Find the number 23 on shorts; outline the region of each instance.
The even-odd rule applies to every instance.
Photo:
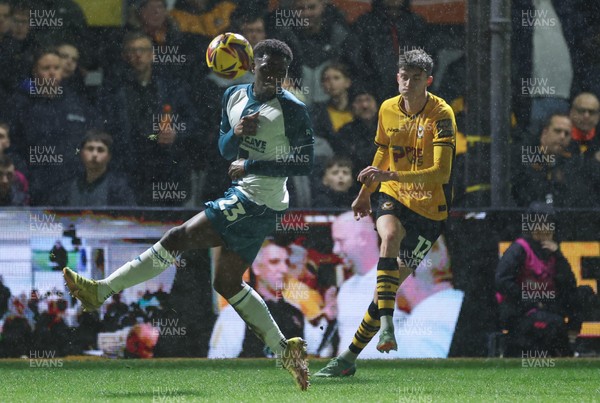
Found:
[[[221,211],[228,221],[235,221],[239,215],[247,214],[246,213],[245,209],[241,202],[236,195],[232,195],[230,199],[223,199],[219,200],[218,204]]]

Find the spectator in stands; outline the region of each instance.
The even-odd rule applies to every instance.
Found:
[[[349,66],[352,72],[359,70],[357,50],[358,43],[354,37],[350,36],[347,26],[331,18],[329,14],[325,14],[325,0],[293,0],[293,6],[300,16],[298,24],[294,23],[294,31],[299,40],[300,52],[302,59],[302,86],[307,88],[306,95],[306,104],[310,105],[315,102],[322,102],[327,100],[327,95],[321,86],[321,75],[326,66],[333,62],[342,62]]]
[[[42,49],[36,53],[32,74],[33,78],[29,80],[27,89],[21,91],[11,100],[13,107],[10,111],[11,136],[14,141],[15,151],[19,156],[27,161],[32,205],[43,205],[52,200],[59,185],[76,175],[78,163],[77,149],[86,130],[97,125],[96,116],[84,100],[68,88],[61,85],[62,73],[59,53],[53,49]]]
[[[120,329],[121,327],[122,318],[128,314],[129,310],[127,305],[121,301],[121,293],[118,293],[112,296],[112,302],[108,304],[106,312],[104,316],[103,323],[103,331],[108,332],[113,332]]]
[[[152,59],[157,69],[173,78],[178,77],[183,83],[194,78],[191,74],[203,74],[207,72],[200,68],[204,63],[203,52],[198,49],[205,49],[211,39],[185,33],[179,30],[177,24],[168,14],[165,0],[135,0],[133,9],[126,27],[126,32],[137,31],[143,31],[150,39],[154,50]]]
[[[28,184],[26,179],[20,172],[16,170],[11,158],[6,155],[0,154],[0,206],[27,206],[29,203]]]
[[[304,318],[302,312],[296,307],[287,302],[282,296],[282,291],[284,280],[289,264],[289,251],[285,248],[272,243],[268,243],[262,247],[253,263],[252,270],[254,277],[254,288],[263,298],[275,320],[282,324],[281,332],[288,338],[298,336],[303,338],[304,330]],[[232,306],[228,306],[222,309],[213,329],[209,347],[208,358],[261,357],[266,357],[264,343],[248,328]]]
[[[410,0],[374,0],[372,4],[372,10],[368,13],[361,16],[354,24],[352,30],[360,40],[360,48],[355,50],[359,54],[361,65],[361,77],[376,93],[381,101],[397,95],[397,86],[396,77],[398,70],[397,64],[400,52],[418,47],[427,48],[429,44],[427,42],[428,35],[425,21],[419,16],[410,11]]]
[[[80,351],[93,350],[98,349],[97,343],[98,333],[102,331],[102,325],[99,318],[99,314],[97,311],[91,312],[87,312],[81,311],[77,316],[77,326],[74,332],[74,347]]]
[[[52,204],[59,206],[135,206],[135,197],[127,181],[123,175],[116,174],[108,168],[112,154],[112,137],[106,133],[95,129],[88,131],[81,144],[80,155],[83,169],[80,175],[62,185]]]
[[[33,341],[34,349],[39,350],[54,351],[57,356],[63,356],[76,353],[80,353],[77,346],[72,343],[72,335],[63,318],[68,303],[62,299],[54,299],[48,301],[48,311],[42,312],[36,324],[33,336]]]
[[[34,288],[33,288],[30,293],[29,299],[27,301],[27,308],[31,311],[32,315],[33,321],[37,321],[39,317],[40,312],[39,311],[40,298],[40,294],[38,290]]]
[[[569,149],[569,144],[571,140],[572,123],[567,115],[553,113],[544,125],[540,138],[539,146],[522,146],[517,160],[521,162],[515,170],[511,181],[513,197],[518,206],[527,207],[534,201],[552,204],[556,207],[584,206],[588,204],[586,185],[581,174],[581,162],[579,158],[574,158]]]
[[[0,0],[0,44],[7,38],[8,38],[11,26],[11,6],[8,0]]]
[[[348,69],[342,64],[334,63],[329,65],[322,71],[321,78],[321,85],[325,92],[329,97],[329,101],[315,103],[311,106],[310,111],[315,132],[319,136],[328,141],[331,146],[334,141],[340,128],[344,125],[352,121],[353,118],[350,106],[349,95],[349,90],[352,83]]]
[[[522,351],[546,351],[549,355],[558,356],[572,355],[569,345],[569,334],[573,341],[582,325],[579,317],[580,305],[575,278],[568,262],[560,251],[558,242],[554,239],[555,223],[550,209],[543,205],[535,204],[530,209],[528,215],[534,218],[527,220],[527,230],[511,244],[499,261],[495,276],[496,296],[499,303],[501,326],[509,331],[506,355],[521,357]]]
[[[73,44],[64,42],[56,47],[61,59],[62,75],[62,84],[66,87],[70,87],[81,96],[85,96],[85,88],[84,77],[81,69],[79,63],[80,56],[78,48]]]
[[[125,170],[130,173],[138,205],[182,205],[190,196],[190,153],[191,145],[197,135],[198,123],[196,113],[185,90],[173,77],[157,73],[153,66],[153,50],[151,38],[141,32],[132,32],[127,35],[124,41],[123,55],[127,64],[127,69],[124,75],[117,81],[108,82],[101,91],[99,102],[107,131],[114,135],[114,144],[116,168]]]
[[[27,167],[25,161],[16,154],[11,147],[10,126],[7,122],[0,120],[0,156],[4,155],[10,158],[13,162],[15,166],[15,170],[19,172],[17,179],[21,180],[20,177],[23,176],[22,180],[24,187],[28,188],[28,182],[25,178],[27,175]]]
[[[346,157],[333,156],[327,163],[322,174],[321,183],[315,186],[313,202],[313,207],[324,208],[350,208],[355,196],[350,190],[354,182],[352,161]]]
[[[8,309],[8,305],[11,295],[10,289],[4,284],[2,275],[0,275],[0,318],[2,318],[7,311]]]
[[[86,18],[78,2],[73,0],[33,0],[31,4],[31,8],[33,12],[30,19],[30,24],[34,29],[37,41],[44,46],[54,46],[62,41],[67,41],[73,43],[77,43],[81,46],[85,47],[89,40],[87,24]]]
[[[577,95],[572,102],[570,111],[570,115],[573,125],[571,136],[575,146],[579,146],[579,150],[585,157],[595,157],[596,152],[600,150],[600,135],[597,134],[597,128],[600,121],[600,102],[595,94],[584,92]]]
[[[8,311],[3,318],[4,322],[0,339],[0,357],[20,357],[24,355],[28,355],[32,345],[32,330],[29,322],[26,316],[26,306],[18,298],[14,297],[10,301]]]
[[[148,290],[146,290],[146,291],[143,295],[138,301],[139,306],[142,310],[146,311],[146,316],[148,313],[148,309],[152,307],[156,308],[160,306],[160,303],[156,297]]]
[[[371,165],[376,149],[374,142],[374,136],[376,132],[378,113],[378,106],[374,92],[363,86],[357,86],[350,90],[350,102],[353,118],[353,120],[340,128],[335,139],[332,143],[332,147],[336,155],[349,157],[353,162],[356,172],[359,172],[366,167]]]
[[[600,193],[600,137],[597,133],[598,124],[600,120],[600,103],[597,97],[593,94],[584,92],[576,96],[572,103],[570,114],[573,123],[572,136],[573,153],[579,152],[583,160],[583,164],[580,181],[588,185],[588,191],[586,192],[587,200],[583,205],[600,207],[600,198],[596,196]]]
[[[9,95],[12,95],[21,84],[25,80],[29,77],[30,67],[33,61],[33,54],[35,49],[38,45],[34,34],[31,29],[30,22],[30,12],[31,8],[27,2],[15,3],[12,10],[10,37],[0,43],[0,80],[0,84]]]
[[[212,38],[227,31],[230,25],[230,15],[235,10],[236,6],[235,2],[224,0],[225,1],[203,0],[178,0],[170,14],[178,24],[181,31]]]

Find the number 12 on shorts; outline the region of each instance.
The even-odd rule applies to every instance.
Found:
[[[412,252],[413,256],[418,259],[422,260],[430,249],[431,249],[432,245],[432,243],[421,235],[418,236],[419,242],[418,244]]]
[[[231,199],[223,199],[219,200],[218,204],[220,209],[223,213],[228,221],[235,221],[238,217],[240,215],[246,214],[244,207],[236,195],[232,195]],[[230,208],[227,206],[234,206]]]

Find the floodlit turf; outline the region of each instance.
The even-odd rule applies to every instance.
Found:
[[[359,362],[356,376],[342,379],[312,379],[312,386],[306,393],[297,390],[286,370],[276,368],[275,360],[234,360],[168,359],[146,360],[64,359],[60,361],[22,359],[18,360],[0,360],[0,402],[59,401],[87,402],[94,401],[131,401],[142,402],[213,401],[234,402],[244,401],[287,402],[441,402],[445,401],[468,402],[514,401],[531,402],[583,402],[600,401],[600,359],[541,359],[525,361],[518,359],[481,359],[366,361]],[[311,371],[315,372],[326,364],[325,360],[311,360]]]

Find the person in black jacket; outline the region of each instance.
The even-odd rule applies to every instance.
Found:
[[[341,128],[331,145],[336,156],[347,156],[352,160],[355,171],[359,172],[371,164],[377,148],[373,141],[373,137],[377,130],[378,108],[379,106],[376,100],[376,96],[373,91],[361,85],[352,88],[350,92],[350,101],[354,120]],[[357,181],[356,192],[358,192],[360,184]]]
[[[106,133],[96,130],[90,130],[86,135],[82,143],[80,151],[81,161],[84,167],[84,173],[64,184],[56,194],[53,204],[57,206],[135,206],[135,196],[127,181],[122,175],[118,175],[109,169],[109,164],[112,154],[112,137]]]
[[[515,240],[500,259],[495,275],[496,297],[499,303],[500,319],[501,326],[509,331],[506,355],[521,357],[524,352],[540,351],[555,356],[571,355],[569,339],[574,340],[581,326],[581,309],[574,275],[568,262],[559,249],[558,242],[554,240],[555,222],[549,214],[529,213],[522,215],[523,235]]]
[[[553,205],[555,207],[583,207],[590,203],[582,166],[582,159],[577,157],[570,151],[572,123],[568,115],[558,113],[554,113],[548,119],[544,125],[538,144],[534,146],[523,144],[517,154],[518,159],[511,179],[512,193],[517,206],[526,207],[535,202],[540,202]]]
[[[190,185],[190,160],[202,153],[189,152],[198,148],[199,144],[194,143],[198,127],[198,120],[185,86],[180,83],[172,74],[161,74],[154,68],[152,40],[145,33],[134,32],[127,35],[124,41],[123,55],[126,63],[124,75],[107,83],[101,90],[99,104],[106,123],[106,128],[109,133],[113,134],[116,168],[127,171],[130,175],[138,205],[181,205],[191,197]]]
[[[16,154],[27,161],[28,178],[30,182],[31,205],[47,205],[54,197],[59,186],[76,175],[78,163],[77,151],[84,133],[89,129],[97,126],[95,115],[85,101],[68,87],[62,86],[62,72],[59,55],[56,49],[48,48],[36,52],[32,78],[25,82],[26,88],[17,93],[11,101],[12,106],[8,120],[11,127],[11,136]]]
[[[359,54],[360,62],[363,66],[360,70],[361,79],[369,84],[381,101],[398,95],[396,77],[398,70],[398,62],[401,52],[418,48],[425,48],[429,45],[426,40],[429,36],[426,23],[420,16],[411,12],[409,0],[400,1],[394,0],[373,0],[372,11],[359,17],[352,27],[352,31],[360,42],[360,48],[354,51]]]

